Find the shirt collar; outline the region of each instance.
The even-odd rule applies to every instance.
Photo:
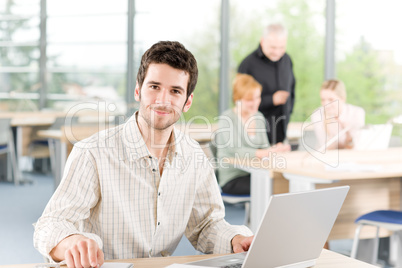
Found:
[[[137,121],[138,111],[130,117],[130,119],[123,125],[122,140],[123,148],[125,151],[126,156],[130,161],[134,161],[146,157],[152,157],[148,149],[141,133],[138,126]],[[185,137],[182,132],[178,131],[173,128],[173,134],[171,140],[170,146],[167,153],[167,161],[172,162],[174,157],[178,155],[183,155],[182,150],[180,144],[181,139]]]

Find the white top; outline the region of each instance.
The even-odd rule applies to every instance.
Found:
[[[175,144],[169,148],[162,175],[160,176],[158,160],[151,156],[141,135],[134,115],[127,123],[101,132],[76,144],[67,161],[62,181],[46,207],[43,214],[35,225],[34,246],[44,255],[50,258],[48,254],[61,240],[72,234],[80,234],[95,240],[103,251],[106,259],[126,259],[148,257],[168,256],[172,254],[184,234],[198,250],[207,253],[228,253],[232,251],[231,240],[237,233],[247,236],[253,235],[246,226],[232,226],[224,220],[225,212],[219,189],[213,169],[198,143],[178,131],[174,130]]]
[[[342,112],[339,116],[337,121],[333,119],[329,118],[325,118],[325,112],[323,107],[318,108],[311,116],[311,120],[314,126],[314,130],[317,141],[316,149],[321,148],[330,147],[330,145],[335,145],[335,148],[345,148],[347,145],[347,136],[350,135],[353,141],[356,137],[357,131],[365,125],[365,111],[360,107],[349,104],[345,104]]]

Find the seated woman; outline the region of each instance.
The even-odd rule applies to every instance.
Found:
[[[230,158],[237,158],[246,159],[269,157],[272,152],[290,151],[290,146],[279,143],[274,147],[270,147],[266,131],[266,124],[264,116],[258,110],[261,100],[261,95],[262,87],[252,76],[245,74],[237,74],[233,86],[233,100],[235,104],[234,108],[225,111],[219,118],[219,128],[216,134],[215,140],[217,149],[217,156],[219,160]],[[250,174],[234,167],[233,165],[219,165],[218,173],[219,177],[219,182],[223,192],[231,194],[250,194]]]
[[[317,149],[320,151],[324,151],[327,149],[350,149],[354,146],[353,142],[356,137],[357,130],[364,126],[365,122],[365,112],[362,108],[346,103],[346,91],[344,83],[339,80],[327,80],[322,84],[320,92],[321,102],[322,107],[316,110],[311,117],[311,120],[314,125],[314,130],[318,143]]]

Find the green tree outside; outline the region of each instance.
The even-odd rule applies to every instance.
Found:
[[[366,123],[371,124],[384,123],[388,120],[390,116],[383,107],[384,107],[386,93],[383,88],[384,82],[384,77],[381,71],[381,67],[377,59],[378,59],[377,53],[373,50],[368,42],[361,38],[359,42],[350,53],[346,54],[345,59],[339,62],[337,66],[337,71],[339,79],[345,83],[347,94],[347,102],[362,107],[366,112]]]

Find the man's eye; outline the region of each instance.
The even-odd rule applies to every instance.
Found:
[[[153,89],[157,89],[159,87],[155,85],[151,85],[150,88]]]
[[[173,90],[172,92],[175,94],[179,94],[182,93],[178,90]]]

